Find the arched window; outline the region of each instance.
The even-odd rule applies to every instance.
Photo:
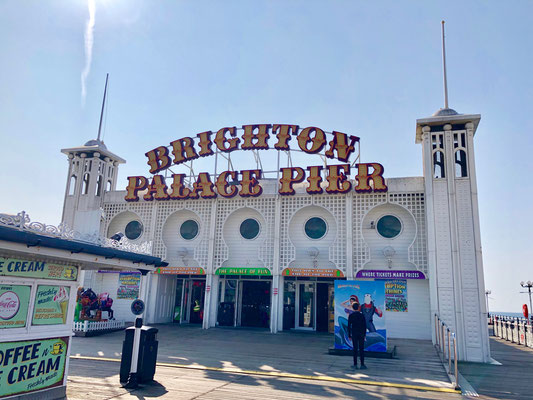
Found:
[[[112,184],[111,180],[108,180],[107,182],[106,191],[108,192],[112,190]]]
[[[69,186],[68,196],[69,195],[73,195],[75,194],[76,186],[77,179],[75,175],[72,175],[70,179]]]
[[[89,188],[90,175],[87,173],[85,173],[83,177],[83,185],[82,194],[88,194]]]
[[[463,150],[457,150],[455,153],[455,176],[458,177],[467,177],[467,165],[466,152]]]
[[[445,170],[444,153],[441,151],[435,151],[433,154],[434,178],[445,178]]]
[[[96,193],[95,191],[96,196],[100,196],[102,194],[103,178],[101,175],[98,178],[96,188]]]

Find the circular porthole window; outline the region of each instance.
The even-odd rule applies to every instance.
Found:
[[[243,221],[240,226],[240,233],[243,238],[250,240],[256,238],[258,235],[260,230],[260,226],[258,221],[254,219],[250,218]]]
[[[385,215],[378,220],[377,225],[377,230],[379,234],[385,238],[389,238],[389,239],[393,238],[397,236],[401,233],[402,227],[401,221],[396,217],[392,215]]]
[[[317,217],[313,217],[306,221],[304,229],[306,234],[310,239],[320,239],[326,235],[327,229],[327,225],[324,219]]]
[[[187,220],[181,224],[180,230],[180,234],[182,238],[186,240],[190,240],[194,239],[197,235],[199,230],[199,226],[197,222],[193,220]]]
[[[142,235],[143,229],[143,225],[138,221],[131,221],[126,225],[125,230],[125,235],[129,240],[133,240],[137,239]]]

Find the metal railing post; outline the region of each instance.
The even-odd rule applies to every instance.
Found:
[[[449,327],[447,330],[448,348],[448,359],[449,369],[451,372],[451,356],[450,341],[451,333]]]
[[[445,339],[445,335],[444,330],[445,328],[443,323],[441,322],[442,326],[441,324],[442,340],[443,338],[442,343],[442,350],[443,356],[445,353],[445,342],[444,344]]]
[[[457,388],[458,386],[458,378],[457,380],[458,374],[458,367],[457,352],[456,337],[455,333],[453,333],[454,349],[454,366],[455,384]]]

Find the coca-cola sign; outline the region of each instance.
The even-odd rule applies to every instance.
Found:
[[[17,313],[20,307],[20,300],[18,296],[15,292],[11,291],[7,291],[0,295],[0,319],[4,320],[8,320],[14,317]]]
[[[28,310],[30,301],[31,287],[30,285],[24,285],[0,284],[0,329],[19,328],[25,327],[27,322]]]

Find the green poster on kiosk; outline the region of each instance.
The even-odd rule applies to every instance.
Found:
[[[9,328],[16,328],[25,327],[30,299],[31,287],[24,285],[0,285],[0,329]]]
[[[68,310],[69,297],[70,287],[60,286],[39,285],[37,290],[33,315],[32,325],[50,325],[65,324]]]
[[[0,343],[0,357],[2,367],[0,370],[0,398],[12,395],[20,394],[62,385],[64,375],[68,341],[68,337],[59,337],[61,338],[42,339],[27,341],[10,342]]]
[[[78,267],[71,265],[62,265],[41,261],[8,258],[0,257],[0,276],[12,276],[30,278],[50,279],[59,280],[75,281],[78,276]]]

